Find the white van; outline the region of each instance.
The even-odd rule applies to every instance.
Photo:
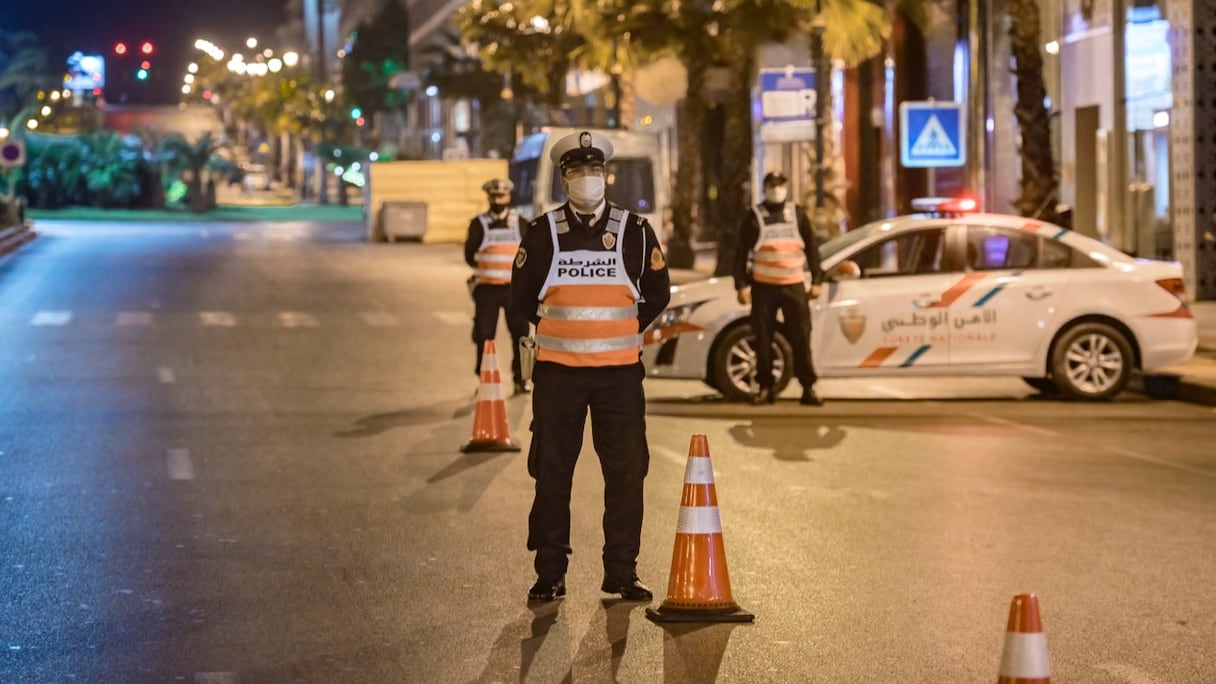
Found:
[[[509,176],[513,183],[512,204],[522,215],[532,219],[566,202],[558,171],[550,160],[549,153],[555,143],[563,137],[585,130],[592,130],[608,138],[614,146],[613,158],[606,164],[606,195],[608,200],[647,219],[661,241],[665,243],[670,231],[668,176],[661,143],[657,135],[624,130],[546,127],[519,140],[509,166]]]

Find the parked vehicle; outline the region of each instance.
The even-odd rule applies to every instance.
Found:
[[[668,211],[668,178],[660,141],[657,135],[621,130],[593,129],[613,142],[614,156],[606,165],[606,195],[608,200],[646,218],[663,241],[669,233],[666,215]],[[532,219],[564,203],[567,199],[560,181],[560,174],[550,160],[549,153],[556,141],[568,135],[585,129],[552,127],[526,136],[517,144],[509,168],[509,176],[515,186],[511,203],[525,216]]]
[[[820,251],[829,282],[812,305],[814,365],[820,377],[987,375],[1021,376],[1033,388],[1071,398],[1101,400],[1120,393],[1135,369],[1148,371],[1189,360],[1198,345],[1197,325],[1187,306],[1181,267],[1176,263],[1133,258],[1100,242],[1055,225],[1011,215],[961,213],[951,202],[922,202],[928,212],[868,224],[824,243]],[[643,357],[651,376],[701,379],[730,399],[742,400],[754,392],[754,337],[730,279],[713,278],[675,287],[669,307],[646,331]],[[790,345],[779,333],[774,342],[775,390],[784,388],[792,376]]]

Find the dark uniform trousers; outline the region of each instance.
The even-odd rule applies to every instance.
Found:
[[[817,380],[811,359],[809,341],[811,324],[804,283],[778,285],[756,282],[751,287],[752,312],[751,321],[756,337],[756,373],[757,383],[763,390],[773,386],[772,355],[772,345],[773,331],[776,326],[776,313],[780,309],[784,322],[782,329],[793,349],[794,373],[803,388],[810,388]]]
[[[509,305],[510,285],[506,284],[498,285],[482,284],[474,288],[473,295],[475,306],[474,322],[472,338],[476,346],[477,355],[475,373],[480,374],[482,357],[485,341],[495,339],[497,333],[500,308],[504,311],[507,327],[512,340],[512,376],[516,384],[523,381],[520,364],[518,343],[520,338],[529,335],[529,324],[526,318],[513,314]]]
[[[641,363],[624,366],[571,367],[549,362],[538,362],[534,368],[532,439],[528,460],[529,474],[536,479],[536,493],[529,517],[528,549],[535,551],[535,569],[539,576],[556,576],[566,573],[570,552],[570,504],[573,472],[582,447],[586,416],[590,412],[593,443],[604,479],[603,564],[607,577],[630,577],[635,573],[643,518],[643,484],[650,460],[645,434],[645,401],[642,383],[645,372]]]

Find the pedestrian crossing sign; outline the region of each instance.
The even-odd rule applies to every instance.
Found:
[[[900,136],[901,164],[905,167],[955,167],[966,165],[963,104],[954,102],[921,101],[917,102],[905,102],[900,105]]]

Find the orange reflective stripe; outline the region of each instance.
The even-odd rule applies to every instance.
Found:
[[[562,319],[548,318],[542,316],[537,326],[538,360],[551,361],[571,366],[628,365],[637,362],[640,346],[640,336],[636,317],[612,320]],[[613,307],[628,307],[635,303],[628,287],[617,285],[563,285],[553,287],[544,299],[544,306],[570,306],[582,308]],[[601,340],[616,340],[634,335],[639,344],[625,349],[574,352],[547,346],[540,341],[544,338],[563,340],[593,342]]]
[[[479,281],[485,284],[506,284],[510,282],[514,257],[517,247],[504,243],[497,243],[479,250],[475,256]]]

